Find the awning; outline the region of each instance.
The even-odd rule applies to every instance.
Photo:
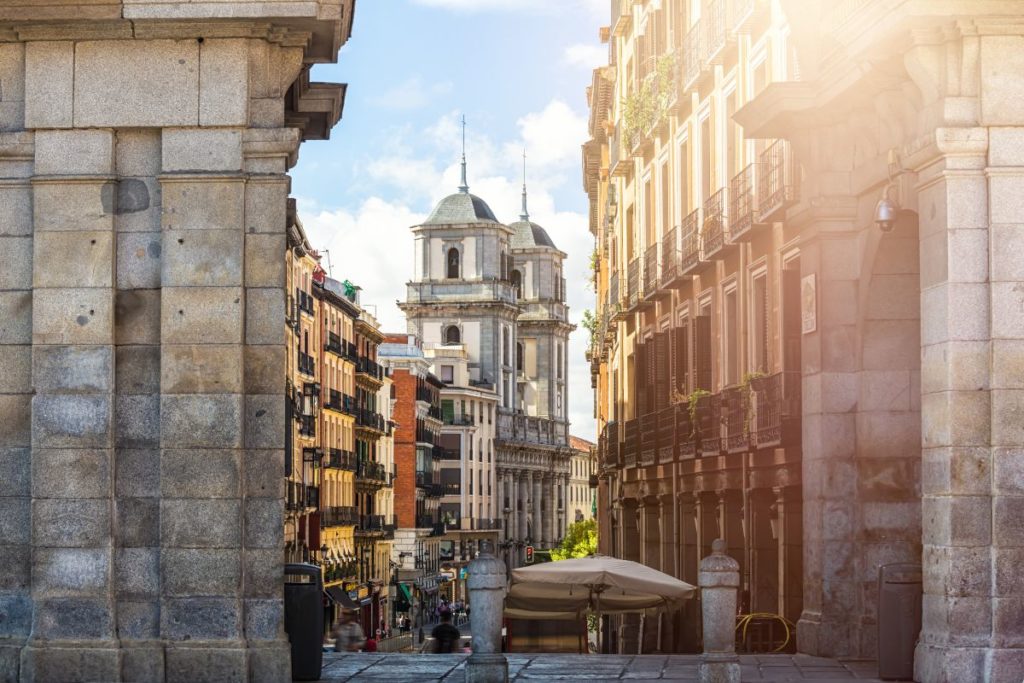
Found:
[[[324,589],[330,598],[330,599],[340,606],[345,609],[355,610],[359,610],[359,604],[352,600],[348,593],[338,586],[331,586]]]
[[[396,601],[396,611],[408,611],[413,603],[411,593],[408,587],[402,583],[398,583],[398,593]]]

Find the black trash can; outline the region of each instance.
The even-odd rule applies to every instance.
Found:
[[[913,680],[914,653],[922,624],[922,565],[910,563],[893,563],[879,567],[878,595],[878,677],[884,680]]]
[[[310,564],[287,564],[285,568],[285,584],[284,597],[285,627],[291,646],[292,679],[302,681],[314,681],[320,679],[323,657],[323,588],[321,568]]]

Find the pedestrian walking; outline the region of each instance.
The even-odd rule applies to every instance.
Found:
[[[458,651],[458,647],[461,639],[461,631],[451,623],[452,619],[452,614],[450,610],[443,610],[440,615],[441,622],[432,630],[431,635],[434,639],[434,645],[433,652],[438,654],[443,653],[453,653]]]
[[[361,627],[357,621],[355,612],[350,610],[345,610],[342,614],[341,620],[336,627],[334,631],[335,643],[335,652],[357,652],[365,645],[365,637]]]

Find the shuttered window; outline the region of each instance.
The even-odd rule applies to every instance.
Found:
[[[697,316],[694,320],[694,388],[712,391],[711,322],[710,316]]]
[[[655,340],[656,365],[655,382],[657,400],[654,410],[658,410],[671,404],[670,343],[670,332],[665,331],[656,335]]]
[[[688,394],[689,364],[689,341],[690,329],[688,318],[678,327],[673,330],[672,357],[673,386],[675,392],[684,395]]]

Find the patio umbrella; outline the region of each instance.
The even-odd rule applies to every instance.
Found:
[[[506,609],[545,612],[593,612],[600,618],[601,614],[635,612],[664,607],[691,597],[696,589],[690,584],[636,562],[604,556],[591,557],[557,561],[513,569],[509,592],[506,597]]]
[[[607,613],[635,612],[650,608],[660,607],[689,598],[696,591],[694,586],[646,566],[632,561],[602,556],[589,557],[545,563],[514,569],[506,602],[507,608],[541,611],[601,611]]]

